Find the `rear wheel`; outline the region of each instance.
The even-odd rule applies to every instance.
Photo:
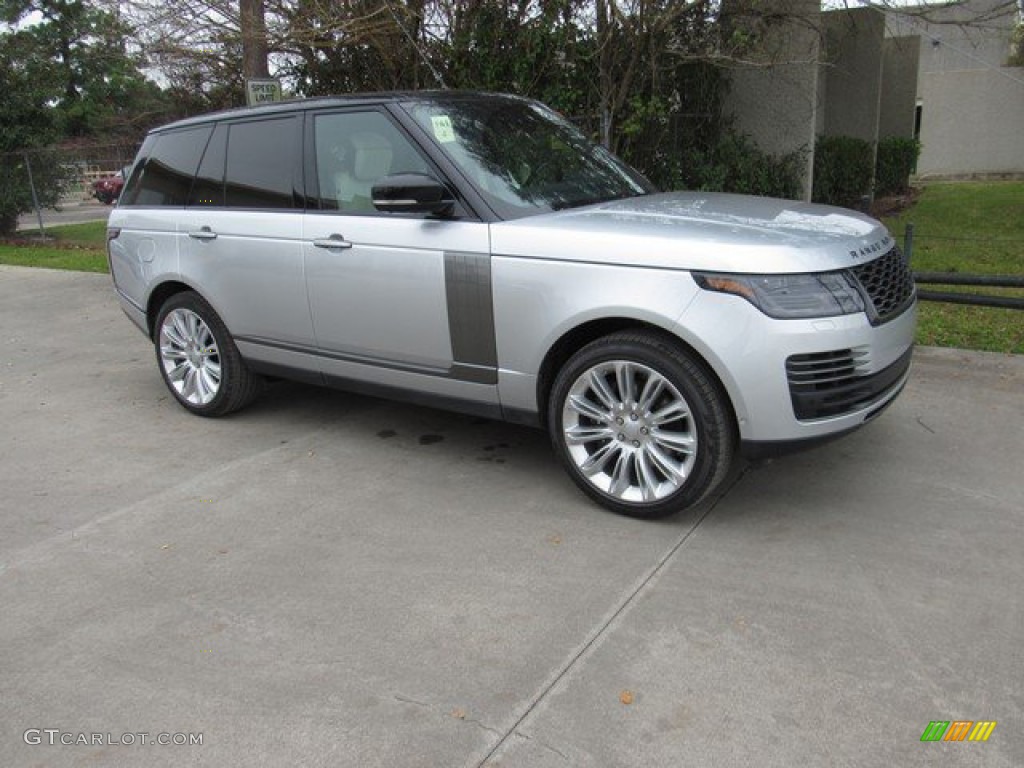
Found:
[[[666,516],[698,503],[724,479],[731,464],[735,447],[733,419],[725,399],[707,370],[667,338],[647,332],[621,332],[593,341],[570,359],[556,377],[548,407],[548,424],[555,450],[575,482],[584,492],[610,510],[633,517],[654,518]]]
[[[205,300],[194,292],[183,292],[168,298],[157,316],[155,345],[158,364],[166,385],[181,405],[195,414],[205,416],[220,416],[242,408],[254,399],[262,388],[262,379],[249,370],[221,319]]]

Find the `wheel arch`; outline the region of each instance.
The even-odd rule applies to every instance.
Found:
[[[154,335],[157,316],[164,303],[173,296],[185,292],[194,292],[201,295],[193,286],[178,280],[168,280],[157,285],[152,291],[147,299],[146,312],[148,336],[152,339]]]
[[[737,409],[729,390],[712,364],[692,345],[679,336],[656,324],[630,317],[611,317],[590,320],[572,328],[559,337],[547,352],[538,371],[537,384],[538,413],[541,427],[546,429],[549,400],[554,383],[559,371],[574,354],[588,344],[607,335],[623,331],[644,331],[656,336],[677,347],[704,369],[728,407],[734,430],[737,429]]]

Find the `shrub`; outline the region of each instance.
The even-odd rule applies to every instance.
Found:
[[[881,195],[905,193],[909,188],[909,180],[920,153],[921,146],[919,141],[911,138],[893,137],[879,141],[878,146],[875,173],[875,193]]]
[[[1007,67],[1024,67],[1024,23],[1019,23],[1014,31],[1011,40],[1011,53],[1007,63]]]
[[[62,165],[59,153],[52,151],[35,151],[25,153],[14,153],[0,154],[0,235],[12,234],[16,230],[18,215],[33,210],[32,186],[30,186],[27,162],[31,162],[32,179],[40,205],[44,207],[52,207],[57,204],[76,170]]]
[[[714,146],[707,150],[692,149],[677,158],[671,186],[693,189],[749,194],[783,198],[798,198],[800,194],[803,153],[799,151],[781,156],[773,156],[759,149],[748,136],[728,131],[722,135]]]
[[[847,136],[820,136],[816,143],[814,153],[814,171],[812,197],[814,202],[851,207],[860,207],[862,197],[871,193],[873,169],[872,165],[873,147],[871,142]]]

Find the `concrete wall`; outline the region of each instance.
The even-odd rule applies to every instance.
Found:
[[[892,136],[914,136],[915,106],[922,105],[921,139],[923,147],[917,173],[922,176],[1024,173],[1024,68],[1002,68],[1009,53],[1009,39],[1018,16],[1009,0],[969,0],[958,7],[888,10],[886,15],[874,8],[860,8],[822,13],[816,0],[723,0],[723,13],[739,26],[758,23],[770,9],[783,20],[767,28],[761,49],[750,56],[751,64],[734,68],[725,108],[739,130],[752,136],[761,148],[776,155],[807,149],[804,196],[809,199],[813,169],[813,147],[816,135],[845,135],[872,141]]]
[[[902,8],[892,4],[888,16],[888,37],[915,35],[922,37],[920,72],[927,73],[1004,67],[1010,53],[1010,39],[1019,17],[1013,0],[965,0],[953,6],[923,6]]]
[[[946,7],[891,8],[888,20],[888,36],[917,35],[920,39],[920,54],[916,96],[922,110],[921,131],[922,152],[917,168],[918,176],[927,177],[984,174],[1016,174],[1024,172],[1024,68],[1004,67],[1010,53],[1010,40],[1019,16],[1013,0],[967,0],[959,5]]]
[[[878,138],[900,137],[914,138],[921,37],[886,38],[883,43],[883,61]]]
[[[922,108],[921,136],[922,150],[916,171],[920,177],[952,176],[982,174],[1024,174],[1024,70],[1020,68],[997,69],[923,74],[920,81]]]
[[[756,12],[749,17],[752,24],[768,7],[782,15],[782,21],[771,26],[766,32],[761,49],[749,57],[751,64],[731,69],[729,91],[724,105],[725,113],[734,119],[737,130],[750,135],[762,150],[777,155],[806,150],[803,198],[810,200],[817,107],[817,89],[820,37],[817,28],[820,17],[820,0],[771,0],[770,4],[763,2],[756,4]],[[724,0],[723,10],[737,26],[743,26],[745,13],[755,6],[754,0]]]
[[[831,136],[849,136],[875,142],[878,138],[885,16],[871,7],[829,12],[824,16],[826,43],[825,60],[823,65],[824,87],[824,117],[821,133]]]

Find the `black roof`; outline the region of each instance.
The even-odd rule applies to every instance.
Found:
[[[323,97],[289,99],[262,106],[242,107],[218,111],[183,119],[152,129],[150,134],[225,118],[256,116],[335,106],[355,106],[412,101],[432,101],[440,103],[471,100],[505,100],[528,101],[523,97],[507,94],[463,90],[423,90],[364,93]]]

